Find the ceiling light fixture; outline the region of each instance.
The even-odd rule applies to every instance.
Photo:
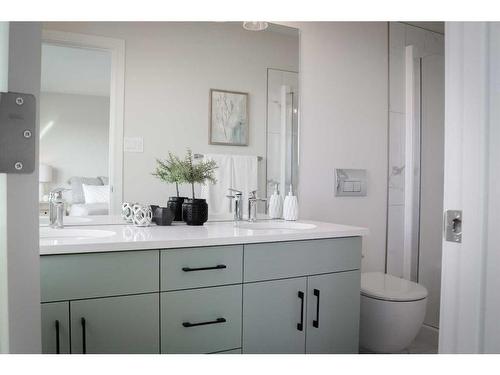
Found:
[[[243,22],[243,27],[245,30],[254,31],[262,31],[268,28],[269,25],[268,22],[252,21],[247,21]]]

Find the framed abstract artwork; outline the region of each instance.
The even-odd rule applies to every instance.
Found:
[[[249,140],[248,98],[248,93],[214,89],[210,89],[210,108],[209,131],[209,143],[215,145],[248,146]]]

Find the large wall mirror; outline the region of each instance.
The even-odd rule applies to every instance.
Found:
[[[176,195],[175,185],[168,185],[152,175],[158,159],[166,159],[169,152],[183,157],[189,148],[198,159],[214,159],[220,167],[216,170],[217,185],[195,186],[195,196],[208,199],[211,220],[230,218],[227,188],[241,189],[246,197],[253,190],[257,190],[260,197],[269,196],[277,185],[282,194],[298,182],[298,97],[299,39],[298,30],[280,25],[270,24],[264,31],[249,31],[239,22],[111,22],[44,23],[40,109],[40,205],[46,205],[48,191],[60,188],[71,189],[64,193],[68,215],[77,216],[118,214],[122,201],[165,205],[170,196]],[[180,185],[180,195],[191,196],[191,187]],[[265,204],[259,210],[265,213]]]

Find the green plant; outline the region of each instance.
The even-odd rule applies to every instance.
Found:
[[[157,158],[157,166],[155,170],[152,175],[167,183],[175,183],[176,189],[177,197],[179,197],[179,184],[184,183],[183,178],[180,172],[181,168],[182,161],[175,155],[170,152],[168,154],[168,158],[163,161]]]
[[[184,160],[180,162],[178,172],[181,177],[183,182],[190,183],[192,188],[192,198],[195,199],[195,194],[194,187],[194,183],[205,184],[207,181],[215,185],[216,181],[214,176],[214,172],[217,167],[218,169],[216,162],[212,160],[198,162],[194,164],[192,151],[188,149]]]

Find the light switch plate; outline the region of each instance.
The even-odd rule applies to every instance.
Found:
[[[143,138],[141,137],[124,137],[124,152],[128,152],[141,153],[144,151],[143,148]]]
[[[366,169],[335,169],[335,196],[367,196],[367,188]]]

